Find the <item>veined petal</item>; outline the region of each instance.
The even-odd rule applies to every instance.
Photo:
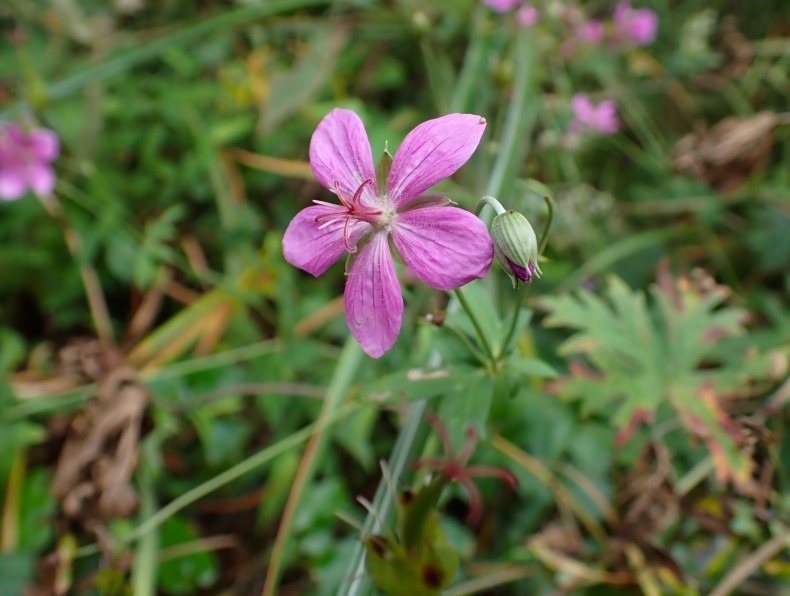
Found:
[[[393,261],[388,244],[388,235],[382,231],[374,234],[366,245],[361,249],[352,266],[345,289],[344,298],[347,322],[351,332],[365,353],[374,358],[378,358],[388,351],[396,340],[400,330],[403,307],[403,301]]]
[[[341,207],[319,205],[306,208],[299,212],[290,223],[283,236],[283,254],[287,262],[315,276],[319,276],[324,272],[346,252],[346,245],[344,239],[345,218],[339,218],[329,223],[315,221],[315,217],[339,211]],[[371,225],[357,220],[350,220],[348,228],[349,242],[354,245],[367,233],[371,230]]]
[[[471,114],[451,114],[422,123],[408,134],[396,153],[387,183],[388,195],[393,204],[397,207],[420,195],[441,180],[453,174],[467,161],[478,146],[486,125],[485,119],[480,116]]]
[[[24,195],[27,188],[25,173],[23,167],[0,167],[0,199],[5,200],[12,200],[17,199]]]
[[[494,247],[484,223],[472,213],[450,206],[419,209],[398,214],[391,228],[395,246],[414,275],[426,283],[438,289],[447,291],[455,289],[475,279],[484,277],[490,266],[494,255]]]
[[[335,192],[334,181],[338,182],[342,193],[351,198],[365,179],[375,182],[376,178],[371,149],[363,123],[357,114],[350,110],[342,109],[334,109],[320,122],[312,137],[309,151],[311,168],[318,181],[329,190]],[[367,186],[360,197],[364,204],[371,205],[375,202],[375,184]]]

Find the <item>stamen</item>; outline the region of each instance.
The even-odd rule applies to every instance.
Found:
[[[349,239],[349,224],[351,220],[350,215],[346,220],[344,227],[344,241],[345,247],[348,252],[353,254],[353,253],[357,252],[357,246],[350,244]]]
[[[336,194],[341,202],[347,209],[352,210],[352,203],[349,203],[345,197],[344,197],[340,187],[340,184],[338,180],[333,181],[334,194]]]
[[[352,205],[357,205],[364,189],[367,185],[372,184],[373,180],[367,178],[359,187],[355,193],[352,199]]]

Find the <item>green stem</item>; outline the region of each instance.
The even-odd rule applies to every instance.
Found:
[[[489,363],[481,353],[473,345],[466,334],[454,325],[445,322],[442,326],[451,332],[459,338],[473,357],[484,367],[488,367]]]
[[[305,491],[312,481],[318,461],[326,454],[326,444],[328,440],[328,430],[325,422],[332,419],[341,408],[362,359],[362,352],[355,340],[349,337],[346,341],[336,369],[329,385],[324,403],[318,419],[319,426],[311,437],[306,448],[285,507],[271,555],[263,589],[262,596],[273,596],[276,592],[287,546],[292,533],[292,525]]]
[[[484,14],[486,7],[480,5],[472,18],[470,35],[471,39],[465,55],[461,71],[457,79],[456,89],[452,96],[450,107],[450,112],[466,112],[470,110],[469,102],[479,83],[481,74],[485,71],[486,65],[485,61],[487,42],[487,36],[483,34],[484,29],[488,29],[488,22]]]
[[[508,332],[502,344],[498,359],[499,362],[506,354],[510,343],[515,333],[518,323],[519,316],[523,299],[524,292],[520,292],[517,296],[512,315]]]
[[[475,215],[479,216],[483,208],[487,205],[492,207],[496,213],[496,215],[500,215],[506,212],[506,210],[497,199],[491,196],[486,195],[479,200],[474,210]]]
[[[13,552],[18,546],[21,494],[24,485],[27,460],[25,448],[19,447],[13,457],[6,489],[5,501],[0,519],[0,552]]]
[[[503,136],[499,144],[498,155],[485,194],[492,196],[500,196],[508,180],[513,174],[517,165],[522,163],[528,150],[531,129],[537,116],[534,98],[534,80],[535,54],[531,31],[525,29],[520,32],[516,40],[515,59],[516,75],[513,94],[505,120]]]
[[[388,462],[392,483],[397,486],[409,462],[412,458],[418,444],[422,444],[424,437],[424,427],[422,423],[427,409],[427,400],[420,400],[411,405]],[[347,580],[342,583],[337,592],[338,596],[358,596],[369,593],[371,589],[365,566],[365,547],[361,540],[356,546],[346,576]],[[396,505],[393,501],[393,489],[383,479],[379,484],[372,505],[378,515],[368,515],[361,533],[362,538],[383,532],[381,523],[389,523]]]
[[[541,255],[544,251],[548,242],[549,234],[553,221],[554,211],[554,204],[553,199],[549,196],[543,196],[548,210],[547,219],[542,232],[538,245],[538,255]]]
[[[486,337],[483,329],[474,311],[469,304],[464,295],[462,288],[458,288],[454,292],[464,310],[469,318],[475,329],[480,343],[486,356],[488,357],[488,361],[492,367],[496,364],[494,353]]]
[[[152,596],[156,593],[159,551],[159,534],[157,528],[152,528],[140,538],[136,547],[132,575],[133,593],[137,596]],[[140,517],[144,520],[151,518],[156,512],[157,505],[155,475],[148,453],[144,453],[146,460],[142,464],[138,479],[140,491]]]

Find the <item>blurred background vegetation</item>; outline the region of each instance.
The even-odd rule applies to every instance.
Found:
[[[56,132],[61,141],[54,206],[31,195],[0,207],[0,594],[260,594],[334,594],[348,589],[360,533],[335,513],[364,519],[356,495],[372,499],[410,403],[420,400],[456,430],[473,421],[483,436],[475,459],[509,469],[520,479],[515,492],[483,480],[484,521],[467,525],[464,493],[448,493],[442,515],[443,530],[462,560],[451,594],[633,593],[778,594],[790,586],[790,466],[788,353],[790,349],[790,21],[787,1],[646,0],[633,8],[650,8],[658,18],[657,38],[648,45],[574,42],[574,26],[593,17],[610,26],[614,2],[534,1],[541,17],[529,27],[477,0],[50,0],[4,0],[0,5],[0,120],[33,122]],[[470,368],[461,343],[435,322],[447,309],[450,324],[465,325],[443,293],[406,279],[404,328],[393,350],[375,362],[352,351],[342,310],[343,266],[315,280],[283,262],[281,234],[297,211],[329,194],[313,179],[306,152],[319,119],[336,106],[354,109],[364,120],[375,156],[425,119],[452,112],[480,113],[490,122],[481,147],[459,175],[441,186],[465,209],[489,192],[542,227],[544,194],[554,197],[555,218],[539,281],[514,293],[498,265],[469,293],[497,326],[523,298],[525,318],[515,340],[518,359],[506,375],[482,377]],[[577,93],[616,103],[620,129],[615,134],[568,133]],[[328,394],[351,408],[320,415]],[[323,438],[317,454],[304,449],[314,430]],[[291,491],[299,472],[307,477],[302,491]]]

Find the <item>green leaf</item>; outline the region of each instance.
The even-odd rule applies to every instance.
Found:
[[[631,290],[621,279],[609,278],[604,300],[583,289],[576,294],[544,299],[542,304],[552,312],[546,321],[548,326],[573,328],[574,333],[560,348],[564,354],[583,354],[587,362],[571,364],[571,373],[557,384],[560,395],[582,402],[584,411],[610,413],[614,425],[623,428],[634,420],[650,418],[662,405],[671,406],[687,429],[705,441],[713,457],[718,477],[723,481],[732,480],[741,485],[749,481],[751,465],[750,456],[738,447],[739,430],[720,405],[720,395],[743,388],[752,375],[744,373],[744,366],[755,375],[765,370],[752,362],[744,347],[732,346],[725,359],[719,347],[724,339],[744,333],[743,322],[746,312],[723,304],[728,292],[703,276],[672,278],[667,270],[659,273],[659,283],[651,289],[652,305],[643,293]]]
[[[378,404],[389,404],[431,398],[460,390],[482,377],[484,373],[479,369],[469,366],[450,366],[434,370],[416,368],[391,374],[365,385],[360,388],[356,399],[360,401]]]
[[[170,558],[166,558],[160,564],[158,574],[160,588],[168,593],[179,594],[193,594],[202,588],[207,588],[214,584],[218,576],[218,565],[213,552],[204,550]],[[169,518],[162,526],[161,533],[162,555],[167,557],[167,549],[173,548],[176,553],[175,547],[196,541],[200,537],[190,524],[178,517]]]
[[[518,355],[514,355],[506,361],[505,372],[513,377],[517,380],[521,377],[555,378],[559,375],[554,368],[544,361],[536,358],[525,357]]]
[[[459,449],[466,441],[466,432],[468,427],[473,427],[479,439],[484,439],[487,433],[486,426],[491,405],[495,383],[493,377],[480,373],[476,378],[442,399],[437,415],[446,427],[452,443]]]

